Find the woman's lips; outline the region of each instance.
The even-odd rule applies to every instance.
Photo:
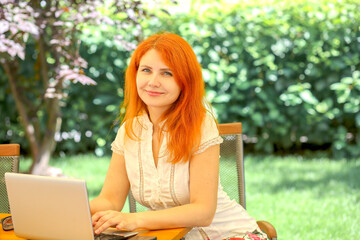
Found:
[[[163,94],[162,92],[148,91],[146,89],[147,94],[150,96],[159,96]]]

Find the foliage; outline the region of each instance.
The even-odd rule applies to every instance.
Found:
[[[226,14],[219,10],[207,8],[200,17],[201,10],[191,13],[194,15],[179,15],[174,18],[168,18],[157,27],[178,33],[190,42],[200,59],[207,88],[207,96],[217,111],[220,122],[229,122],[242,121],[246,142],[255,144],[255,150],[267,152],[296,150],[304,146],[324,146],[331,145],[333,155],[339,157],[347,156],[352,157],[360,155],[359,101],[360,39],[360,24],[359,3],[355,1],[297,1],[293,2],[270,1],[262,6],[252,2],[239,4]]]
[[[110,154],[110,149],[109,145],[115,137],[117,127],[113,125],[119,111],[119,107],[123,97],[124,71],[130,52],[125,50],[122,46],[109,39],[98,38],[91,34],[83,38],[82,56],[88,61],[90,67],[85,71],[88,76],[97,80],[98,85],[95,87],[84,87],[77,85],[72,87],[68,97],[68,106],[63,109],[63,127],[60,133],[67,138],[59,139],[57,151],[61,153],[70,154],[81,152],[95,151],[97,155],[101,156],[105,154]],[[75,140],[75,135],[80,136]]]
[[[132,39],[140,38],[141,28],[139,23],[143,20],[154,16],[149,12],[145,11],[141,1],[133,1],[121,0],[104,2],[95,0],[91,1],[77,1],[69,0],[57,1],[51,0],[35,1],[21,0],[23,1],[3,0],[0,4],[1,27],[0,32],[0,48],[1,64],[4,70],[25,134],[28,141],[33,160],[32,172],[38,174],[46,174],[48,162],[55,146],[55,141],[64,138],[60,133],[62,118],[61,107],[66,104],[68,92],[71,83],[80,83],[84,85],[95,85],[95,81],[84,74],[84,70],[87,66],[87,61],[80,56],[79,50],[81,46],[80,34],[83,29],[93,26],[108,28],[114,27],[112,38],[127,49],[132,49],[135,45],[115,33],[119,30],[132,28]],[[5,116],[5,126],[9,125],[10,117]],[[8,130],[5,135],[9,135]]]
[[[87,26],[81,33],[80,55],[88,62],[88,68],[84,69],[85,75],[97,81],[97,86],[83,86],[76,84],[67,89],[67,97],[62,113],[63,124],[59,136],[56,151],[61,154],[94,151],[99,155],[110,153],[110,144],[115,136],[117,127],[112,127],[123,95],[123,76],[130,53],[126,47],[133,46],[144,37],[162,30],[174,32],[184,37],[193,47],[203,67],[203,75],[206,82],[207,97],[214,107],[220,122],[229,122],[242,121],[245,145],[250,150],[260,152],[290,152],[309,147],[330,149],[334,157],[355,157],[360,155],[360,119],[359,106],[360,92],[359,87],[360,55],[360,4],[354,0],[288,1],[271,0],[257,1],[243,1],[227,6],[224,1],[220,4],[209,1],[204,9],[194,0],[192,12],[143,20],[141,26],[115,30],[120,37],[114,38],[114,28],[95,28]],[[5,113],[10,117],[0,121],[0,129],[8,129],[0,132],[1,139],[20,139],[24,134],[16,125],[17,120],[14,110],[9,108],[14,101],[5,93],[0,114]],[[0,84],[6,83],[0,76]],[[118,41],[128,42],[127,46]],[[139,37],[134,37],[134,33],[139,33]],[[34,67],[33,61],[28,68]],[[8,88],[0,90],[9,92]]]

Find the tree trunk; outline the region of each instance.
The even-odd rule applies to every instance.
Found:
[[[30,170],[32,174],[39,175],[57,176],[62,175],[62,171],[59,169],[54,168],[49,166],[49,162],[55,148],[56,143],[55,140],[55,133],[60,131],[62,119],[59,116],[61,115],[57,114],[56,113],[57,116],[55,120],[50,120],[48,121],[52,123],[50,127],[46,132],[42,140],[42,142],[38,156],[36,156],[36,161],[33,161],[33,163]],[[59,106],[57,104],[57,108],[59,109]],[[59,110],[55,112],[59,113],[58,112]]]
[[[18,66],[15,61],[10,63],[5,60],[2,60],[2,64],[8,77],[8,81],[10,85],[13,96],[15,101],[16,107],[19,113],[21,122],[24,128],[26,136],[29,142],[33,161],[35,160],[37,155],[39,151],[39,147],[36,135],[36,131],[34,126],[31,122],[29,117],[24,103],[21,99],[20,95],[21,93],[17,86],[16,81],[16,75],[18,71]]]
[[[61,116],[60,112],[59,99],[55,98],[49,99],[47,103],[48,107],[46,112],[47,119],[45,133],[41,135],[41,129],[36,126],[40,122],[38,118],[39,115],[31,112],[37,107],[30,106],[32,103],[25,101],[25,97],[23,96],[17,81],[18,65],[16,61],[9,62],[5,60],[0,61],[4,67],[7,76],[20,118],[21,123],[24,128],[26,136],[29,142],[32,159],[32,165],[29,171],[33,174],[40,175],[62,175],[62,170],[49,167],[49,161],[56,145],[55,138],[55,133],[60,130],[61,124]]]
[[[49,164],[55,143],[54,137],[50,138],[47,138],[50,140],[46,141],[45,142],[46,136],[44,139],[38,155],[31,168],[31,173],[36,175],[57,176],[63,176],[61,169],[59,169],[49,166]],[[56,125],[60,125],[61,123],[60,124],[56,124]]]

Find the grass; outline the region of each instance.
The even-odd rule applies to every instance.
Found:
[[[305,240],[350,239],[360,239],[359,223],[360,219],[360,159],[348,161],[344,160],[331,160],[324,158],[305,158],[298,156],[281,157],[246,155],[245,162],[247,212],[258,220],[266,220],[272,223],[277,230],[279,239]],[[99,194],[109,163],[109,157],[99,158],[90,154],[51,160],[51,165],[62,169],[65,175],[85,179],[87,183],[90,199]],[[25,171],[30,166],[30,159],[21,159],[20,170]],[[234,180],[228,180],[223,182],[224,187],[234,184]],[[233,192],[227,193],[234,196]],[[125,211],[128,209],[126,205]]]
[[[252,156],[246,159],[247,208],[249,213],[259,219],[265,219],[274,224],[281,239],[333,239],[360,239],[359,225],[360,219],[360,159],[351,161],[331,161],[325,158],[311,159],[305,159],[301,157],[291,157],[281,158]]]

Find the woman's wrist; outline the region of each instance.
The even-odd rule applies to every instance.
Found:
[[[135,224],[137,229],[148,229],[149,227],[146,223],[146,222],[145,218],[146,219],[144,215],[145,215],[144,212],[139,212],[135,213],[131,213],[134,214],[135,220]]]

